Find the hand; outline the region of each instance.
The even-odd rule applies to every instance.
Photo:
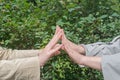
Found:
[[[64,31],[62,31],[62,35],[64,38],[62,39],[65,39],[61,41],[66,41],[67,43],[67,45],[68,43],[71,48],[72,49],[80,53],[81,54],[85,54],[85,49],[80,45],[78,45],[74,43],[67,39],[64,33]],[[64,51],[64,46],[62,48]]]
[[[102,70],[101,65],[101,57],[95,57],[85,56],[81,54],[79,54],[80,51],[74,48],[75,46],[75,45],[69,42],[69,41],[64,34],[64,32],[61,33],[63,33],[62,36],[62,43],[64,46],[64,48],[63,48],[74,62],[80,65],[83,65],[88,66],[95,69],[100,70]],[[76,48],[77,48],[77,47],[76,46]]]
[[[74,43],[67,39],[65,35],[63,29],[62,31],[62,35],[64,38],[64,39],[67,43],[67,45],[68,43],[71,48],[72,49],[76,51],[81,54],[85,55],[85,49],[80,45],[78,45]],[[64,46],[62,48],[64,51]],[[62,39],[62,41],[63,41],[63,40]]]
[[[78,64],[82,64],[82,60],[80,60],[84,57],[81,53],[80,55],[80,51],[79,46],[69,41],[66,37],[63,31],[62,32],[62,43],[64,47],[65,48],[61,48],[65,50],[72,60]]]
[[[57,44],[57,42],[61,39],[62,35],[62,30],[58,27],[57,26],[55,34],[51,40],[42,51],[39,55],[40,65],[41,66],[43,66],[48,60],[50,58],[61,53],[60,52],[59,50],[61,49],[62,45],[63,44]]]
[[[73,48],[72,50],[70,46],[69,48],[69,44],[66,44],[65,47],[65,49],[68,54],[73,61],[78,64],[81,65],[87,66],[93,68],[93,69],[102,70],[101,64],[102,60],[102,58],[100,57],[93,56],[95,57],[85,56],[80,54],[76,51],[74,51]]]

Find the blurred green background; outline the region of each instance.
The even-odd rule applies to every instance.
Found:
[[[40,49],[44,47],[49,42],[53,35],[55,30],[55,25],[59,25],[64,29],[68,39],[77,44],[86,44],[95,42],[100,41],[106,42],[111,40],[118,35],[120,35],[120,0],[0,0],[0,45],[7,48],[18,49]],[[66,53],[63,50],[60,55],[50,59],[50,61],[45,65],[43,69],[41,69],[41,76],[42,80],[103,80],[103,78],[102,73],[93,69],[91,69],[87,67],[82,68],[70,60]]]

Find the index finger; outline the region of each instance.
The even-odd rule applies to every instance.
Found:
[[[54,47],[54,45],[58,42],[61,37],[62,33],[61,35],[61,30],[56,34],[55,34],[51,40],[46,47],[49,49],[52,49],[50,48]]]
[[[56,28],[55,34],[57,34],[61,28],[57,25]]]

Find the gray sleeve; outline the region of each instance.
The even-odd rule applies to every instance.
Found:
[[[107,43],[99,42],[91,44],[87,44],[87,45],[82,44],[82,45],[85,49],[86,55],[89,56],[96,56],[109,55],[113,54],[120,53],[120,36],[117,37],[112,40],[112,41]]]
[[[103,55],[102,57],[102,61],[101,66],[102,64],[102,70],[104,78],[104,80],[120,80],[120,53],[112,55]]]

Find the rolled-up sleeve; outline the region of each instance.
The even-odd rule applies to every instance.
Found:
[[[120,53],[112,55],[103,55],[102,57],[102,61],[101,66],[102,64],[102,70],[104,78],[104,80],[120,80]]]
[[[38,57],[33,57],[29,58],[24,58],[20,59],[8,60],[0,60],[0,80],[40,80],[40,70],[39,61]]]
[[[120,36],[119,36],[115,38],[110,42],[108,43],[99,42],[91,44],[87,44],[87,45],[82,44],[82,45],[84,48],[87,56],[96,56],[109,55],[115,54],[120,52]]]
[[[39,53],[43,50],[19,50],[5,49],[1,48],[0,51],[0,60],[9,60],[21,58],[33,57],[38,56],[38,52]]]

